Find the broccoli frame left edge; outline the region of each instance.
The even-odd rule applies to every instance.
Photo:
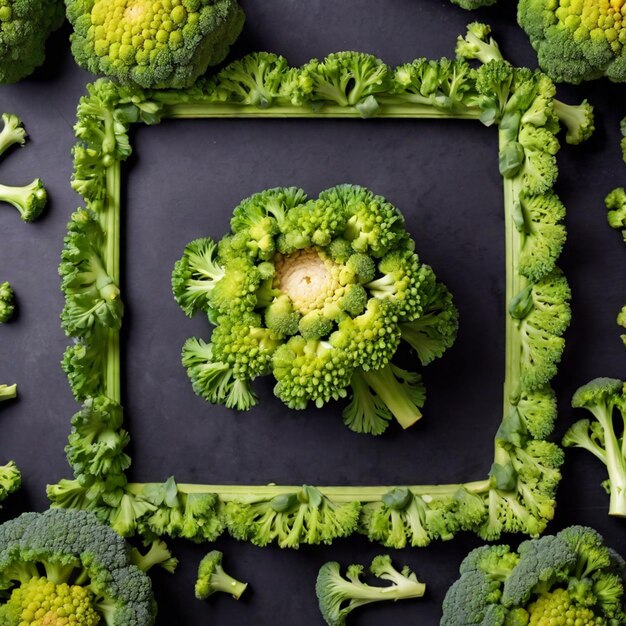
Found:
[[[417,61],[392,69],[373,57],[358,53],[339,53],[294,69],[282,58],[261,52],[234,62],[213,78],[184,91],[142,91],[119,87],[104,79],[90,85],[77,110],[74,187],[86,204],[72,215],[59,269],[66,301],[61,318],[66,334],[75,339],[62,360],[75,396],[84,406],[73,418],[66,453],[76,478],[47,487],[52,506],[92,510],[123,535],[183,537],[195,541],[211,541],[227,529],[234,537],[263,546],[275,541],[282,547],[327,543],[358,531],[389,547],[424,546],[436,539],[451,539],[459,530],[472,530],[487,539],[496,539],[503,531],[539,535],[553,515],[563,451],[548,441],[556,415],[556,401],[549,385],[563,348],[562,335],[569,322],[569,288],[555,264],[565,238],[563,206],[551,190],[556,178],[559,122],[552,83],[544,75],[515,67],[502,60],[486,26],[471,24],[467,38],[459,40],[458,54],[480,60],[486,50],[490,59],[476,71],[463,60]],[[123,312],[120,288],[120,198],[121,164],[131,153],[128,131],[132,123],[158,124],[163,118],[231,118],[236,117],[287,118],[374,117],[475,119],[498,127],[500,166],[504,184],[507,306],[504,417],[496,435],[494,463],[487,479],[440,486],[374,486],[370,487],[252,486],[177,484],[173,477],[162,483],[128,483],[125,473],[131,462],[124,450],[130,439],[122,424],[119,333]]]

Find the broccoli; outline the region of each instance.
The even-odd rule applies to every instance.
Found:
[[[626,240],[626,191],[622,188],[616,188],[608,194],[605,200],[606,208],[608,209],[607,218],[609,225],[616,230],[621,230],[625,242]]]
[[[594,416],[595,421],[584,419],[572,425],[564,435],[563,445],[567,447],[579,447],[588,450],[607,466],[608,478],[605,485],[610,497],[609,514],[626,518],[626,457],[623,446],[624,434],[616,431],[614,415],[617,411],[626,420],[626,394],[624,390],[624,384],[621,380],[609,378],[597,378],[579,388],[573,396],[572,403],[573,408],[585,408]]]
[[[496,4],[497,0],[452,0],[453,3],[457,5],[466,10],[475,10],[484,7],[491,6]]]
[[[18,115],[4,113],[2,115],[3,127],[1,132],[0,130],[0,156],[14,145],[24,146],[26,140],[27,134]]]
[[[230,46],[240,34],[244,21],[244,14],[236,0],[185,0],[173,3],[155,3],[150,0],[67,0],[67,16],[74,28],[71,38],[72,52],[77,63],[91,72],[108,76],[123,85],[157,89],[190,87],[211,65],[219,64],[226,56]]]
[[[22,187],[17,187],[0,184],[0,201],[12,204],[19,212],[22,220],[26,222],[32,222],[42,213],[47,201],[47,193],[40,179],[36,179],[29,184]]]
[[[626,82],[626,53],[623,48],[624,35],[620,10],[621,4],[599,3],[595,0],[582,0],[575,2],[544,0],[520,0],[518,7],[518,22],[526,32],[537,54],[540,68],[556,81],[576,84],[604,76],[615,82]]]
[[[449,589],[444,599],[441,626],[527,626],[579,624],[587,626],[599,626],[622,623],[626,617],[626,600],[624,593],[626,574],[621,557],[605,546],[602,537],[593,529],[575,525],[555,535],[523,542],[515,553],[506,545],[483,546],[469,553],[460,567],[460,577]]]
[[[0,83],[15,83],[28,76],[45,61],[45,43],[51,33],[62,25],[64,18],[64,4],[62,0],[0,0]]]
[[[621,327],[626,328],[626,306],[624,306],[620,311],[618,314],[617,318],[617,322]],[[622,334],[624,335],[621,335],[622,340],[626,346],[626,334]]]
[[[14,461],[10,461],[1,467],[0,465],[0,501],[5,500],[10,495],[16,491],[21,487],[21,474]]]
[[[130,551],[125,541],[109,528],[101,524],[92,513],[81,511],[50,510],[42,514],[27,513],[0,526],[0,579],[4,597],[0,602],[0,624],[16,624],[79,623],[90,626],[102,623],[130,626],[151,626],[156,618],[156,607],[149,578],[142,570],[131,562]]]
[[[326,562],[319,570],[316,585],[316,591],[322,616],[329,626],[345,626],[348,615],[356,608],[375,602],[389,600],[393,601],[423,597],[427,587],[418,580],[415,574],[406,565],[400,572],[394,567],[388,554],[374,557],[369,569],[371,573],[378,578],[392,583],[385,586],[374,586],[361,581],[364,570],[363,565],[350,565],[347,570],[345,579],[341,574],[339,562]]]
[[[136,548],[133,548],[130,555],[132,563],[138,567],[141,571],[146,572],[155,566],[159,566],[166,571],[173,574],[178,566],[178,559],[173,557],[167,546],[163,541],[156,539],[151,544],[147,553],[143,554]]]
[[[399,210],[364,188],[343,185],[322,192],[317,200],[308,200],[302,190],[291,188],[263,191],[243,201],[234,211],[230,234],[217,243],[207,238],[191,242],[173,269],[172,284],[175,298],[188,316],[202,309],[216,325],[209,344],[193,337],[183,347],[183,361],[197,394],[211,402],[245,411],[258,402],[250,385],[255,377],[272,373],[277,381],[275,393],[289,408],[304,409],[310,401],[319,407],[331,400],[345,397],[352,387],[352,400],[344,414],[344,423],[357,432],[382,434],[392,416],[406,429],[419,419],[426,395],[419,375],[390,363],[403,337],[418,353],[424,365],[443,354],[454,341],[457,329],[457,312],[448,289],[437,281],[432,269],[419,261]]]
[[[200,562],[195,587],[195,595],[197,599],[202,600],[206,599],[215,593],[220,592],[232,595],[232,597],[238,600],[247,588],[248,584],[238,581],[224,571],[222,564],[223,555],[221,551],[214,550],[207,554]]]
[[[16,398],[17,396],[17,384],[10,385],[0,384],[0,401],[4,401]]]
[[[14,294],[13,290],[8,282],[0,283],[0,323],[5,323],[9,321],[13,315],[15,310],[14,299]]]

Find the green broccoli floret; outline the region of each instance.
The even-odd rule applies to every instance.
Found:
[[[624,306],[620,311],[618,314],[617,318],[617,322],[621,327],[626,328],[626,306]],[[626,346],[626,334],[622,334],[621,336],[622,340]]]
[[[347,396],[350,386],[354,397],[344,413],[344,422],[355,431],[380,435],[392,415],[406,428],[419,420],[426,395],[419,374],[401,369],[391,362],[404,335],[425,364],[442,355],[456,338],[457,312],[447,288],[437,281],[432,268],[420,262],[398,208],[360,186],[341,185],[322,192],[317,199],[308,199],[303,191],[295,188],[271,189],[244,199],[234,211],[230,234],[217,243],[207,238],[191,242],[173,270],[172,283],[176,300],[188,316],[201,309],[215,326],[209,342],[190,338],[183,349],[183,361],[196,393],[210,402],[245,411],[258,402],[251,386],[255,378],[272,373],[276,380],[274,392],[289,408],[301,410],[312,402],[318,407]],[[342,63],[357,63],[354,56],[341,57]],[[334,57],[324,63],[340,63]]]
[[[138,567],[141,571],[146,572],[155,566],[159,566],[168,572],[174,574],[178,564],[178,559],[173,557],[165,542],[158,539],[152,541],[148,551],[143,555],[136,547],[131,550],[131,562]]]
[[[17,396],[17,385],[13,384],[14,385],[10,385],[0,384],[0,401],[4,401],[16,398]]]
[[[24,146],[26,140],[27,134],[22,124],[21,120],[17,115],[4,113],[2,114],[3,126],[2,130],[0,133],[0,156],[14,145]]]
[[[51,33],[62,25],[64,17],[64,3],[60,0],[0,0],[0,83],[14,83],[28,76],[45,61],[45,43]]]
[[[5,323],[9,321],[13,315],[15,309],[14,298],[14,294],[13,290],[8,282],[0,283],[0,323]]]
[[[0,623],[12,624],[79,623],[92,626],[103,623],[125,626],[151,626],[156,618],[156,607],[149,579],[143,571],[131,563],[130,551],[124,540],[108,527],[100,523],[91,512],[52,509],[42,514],[27,513],[0,526],[0,554],[5,555],[0,564],[0,582],[7,595],[0,602]]]
[[[7,464],[0,466],[0,501],[4,500],[11,494],[18,490],[21,486],[22,478],[19,470],[14,462],[10,460]]]
[[[616,431],[614,413],[620,413],[626,420],[626,400],[622,380],[607,378],[597,378],[579,388],[573,396],[572,403],[573,408],[584,408],[591,412],[596,421],[583,420],[573,425],[566,433],[563,439],[563,445],[569,447],[581,447],[591,452],[606,465],[608,472],[607,490],[610,495],[610,503],[609,514],[626,518],[626,457],[623,451],[624,432]]]
[[[608,209],[607,216],[608,222],[611,227],[618,230],[621,229],[625,242],[626,240],[626,191],[622,188],[616,188],[608,194],[605,200],[606,208]]]
[[[590,138],[595,130],[593,108],[585,99],[580,105],[568,105],[558,100],[554,100],[554,110],[559,119],[566,129],[566,141],[568,144],[577,145]]]
[[[481,63],[486,64],[494,60],[500,61],[503,57],[498,45],[491,35],[491,29],[488,25],[477,22],[473,22],[468,25],[465,37],[460,35],[457,40],[456,53],[458,58],[471,59],[478,59]]]
[[[222,565],[223,553],[219,551],[215,550],[207,554],[200,562],[195,587],[195,595],[197,599],[202,600],[206,599],[215,593],[220,592],[232,595],[232,597],[238,600],[247,588],[248,584],[237,580],[225,572]]]
[[[457,5],[466,10],[475,10],[484,7],[491,6],[496,4],[497,0],[452,0],[453,3]]]
[[[35,179],[33,182],[22,187],[17,187],[0,184],[0,201],[12,204],[19,212],[22,220],[26,222],[32,222],[42,213],[47,201],[47,193],[45,187],[40,179]]]
[[[549,0],[520,0],[518,7],[518,21],[529,37],[533,48],[537,51],[540,68],[556,81],[576,84],[605,76],[616,82],[626,81],[626,54],[623,47],[624,36],[621,3],[599,3],[594,0],[582,0],[578,2],[553,2]]]
[[[158,89],[188,87],[212,65],[219,64],[226,56],[230,46],[240,34],[244,21],[244,14],[236,0],[184,0],[174,3],[156,3],[151,0],[94,0],[87,2],[80,0],[67,0],[67,15],[74,28],[71,38],[73,56],[78,64],[96,74],[104,74],[124,85]]]
[[[555,536],[548,536],[522,543],[516,554],[507,546],[485,546],[470,553],[460,566],[461,576],[449,589],[444,600],[441,626],[549,626],[565,626],[569,624],[596,626],[621,623],[625,617],[626,602],[624,595],[625,570],[619,566],[621,559],[605,546],[602,537],[590,528],[574,526],[562,531]]]
[[[386,586],[375,586],[365,583],[361,579],[365,569],[360,565],[350,565],[347,570],[345,579],[341,574],[339,562],[328,562],[319,569],[316,585],[316,591],[322,616],[329,626],[345,626],[348,615],[356,608],[379,601],[389,600],[393,601],[423,597],[427,588],[406,565],[400,572],[392,564],[391,559],[387,554],[375,557],[370,566],[370,572],[379,579],[392,583]]]

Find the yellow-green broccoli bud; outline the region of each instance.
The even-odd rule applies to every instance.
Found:
[[[208,67],[220,63],[240,33],[244,22],[244,15],[236,0],[67,0],[67,15],[74,28],[71,40],[73,54],[78,64],[95,73],[102,73],[125,85],[135,85],[145,88],[181,88],[191,86],[198,77],[205,73]]]
[[[602,617],[596,616],[592,608],[576,604],[572,599],[568,591],[564,589],[555,589],[554,591],[540,595],[536,602],[528,607],[529,620],[527,626],[567,626],[579,624],[586,626],[605,626],[608,622]]]

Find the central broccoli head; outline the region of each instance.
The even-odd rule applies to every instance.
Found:
[[[244,19],[243,12],[235,0],[67,0],[68,16],[74,27],[72,38],[72,50],[77,63],[95,73],[102,73],[125,85],[137,85],[144,88],[181,88],[189,86],[212,65],[220,63],[226,55],[230,46],[240,34]]]
[[[424,365],[441,355],[454,342],[458,315],[448,291],[414,252],[414,243],[405,228],[403,217],[393,204],[363,188],[345,185],[323,191],[317,199],[308,200],[302,190],[293,188],[268,190],[246,199],[234,210],[230,233],[217,244],[208,238],[190,242],[182,259],[176,263],[172,279],[175,298],[189,317],[202,309],[215,325],[210,344],[191,338],[184,347],[183,358],[196,392],[208,401],[243,410],[257,403],[250,384],[256,377],[272,373],[277,381],[275,393],[289,408],[304,409],[310,401],[320,407],[331,400],[345,397],[351,385],[354,399],[345,412],[346,423],[354,430],[377,434],[383,431],[392,415],[406,428],[419,419],[425,395],[419,376],[390,364],[403,338],[415,350]]]

